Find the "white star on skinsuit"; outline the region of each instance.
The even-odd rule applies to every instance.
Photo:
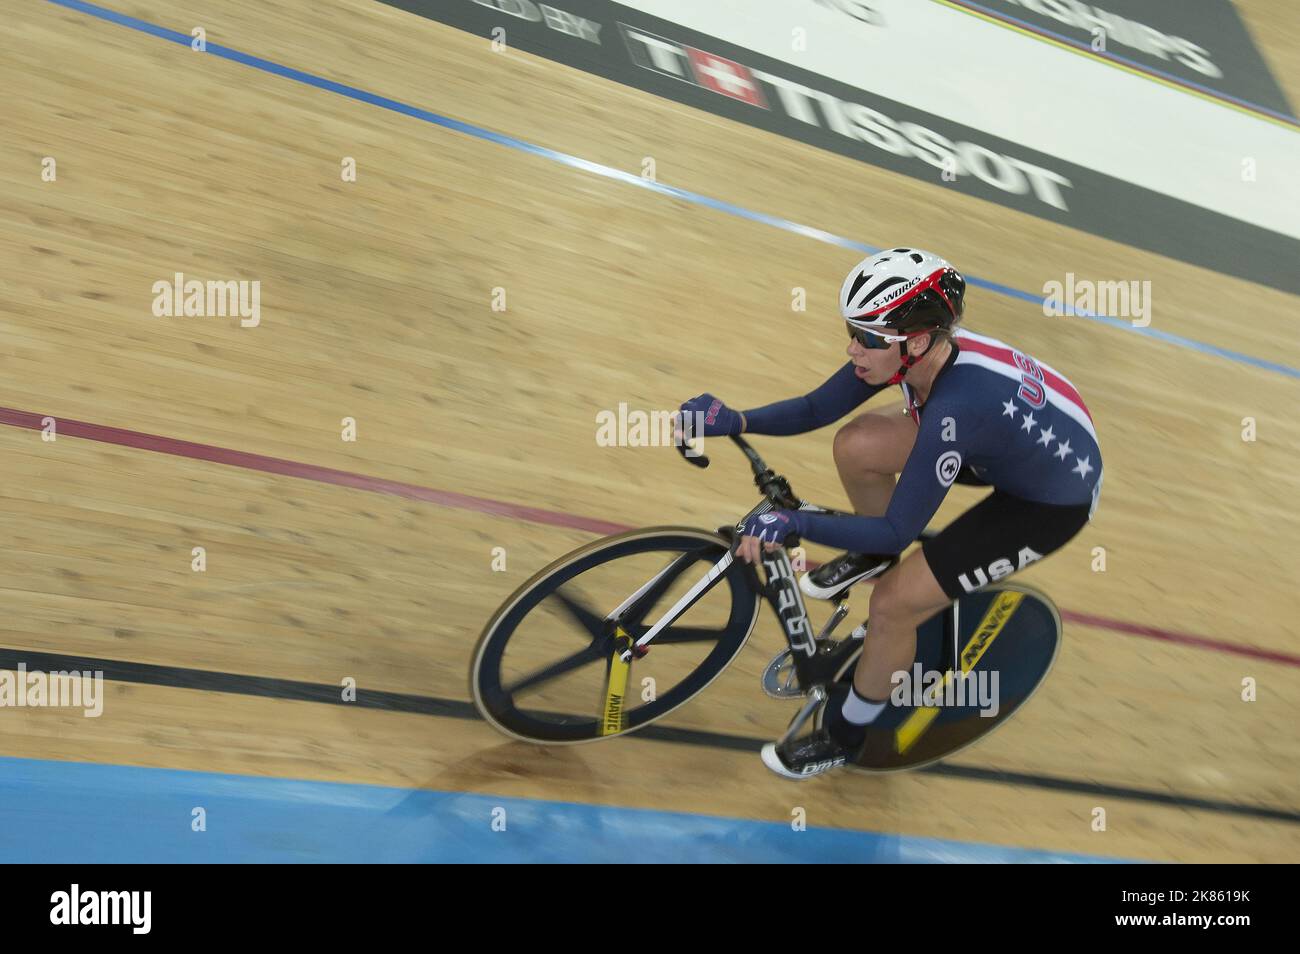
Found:
[[[1072,449],[1068,441],[1058,443],[1058,448],[1055,453],[1058,459],[1064,460],[1066,456],[1070,453]]]
[[[1003,403],[1004,412],[1002,416],[1010,416],[1014,419],[1016,411],[1014,403],[1010,400]]]
[[[1039,443],[1043,443],[1046,448],[1054,438],[1054,431],[1050,427],[1040,431]]]
[[[1022,428],[1028,432],[1030,432],[1032,428],[1036,423],[1035,419],[1032,414],[1026,414],[1022,420]]]
[[[1076,457],[1076,467],[1072,468],[1072,472],[1078,472],[1081,478],[1086,478],[1087,473],[1094,469],[1090,464],[1087,457],[1081,459]]]

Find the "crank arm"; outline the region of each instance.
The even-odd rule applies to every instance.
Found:
[[[819,685],[810,690],[804,703],[791,721],[785,733],[776,744],[780,746],[795,737],[816,711],[827,699],[827,691]]]

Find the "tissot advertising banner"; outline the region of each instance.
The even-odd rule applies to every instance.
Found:
[[[607,0],[384,0],[406,10],[515,47],[744,123],[1088,232],[1290,291],[1300,293],[1300,274],[1291,264],[1300,259],[1300,187],[1289,173],[1295,166],[1297,133],[1005,30],[937,3],[835,0],[714,2],[637,0],[636,6],[674,12],[688,21],[706,23],[728,40]],[[978,67],[944,69],[942,50],[921,52],[927,35],[966,48]],[[925,32],[926,17],[944,17],[940,31]],[[976,30],[974,42],[952,25]]]

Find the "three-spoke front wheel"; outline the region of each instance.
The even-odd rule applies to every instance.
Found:
[[[624,688],[613,656],[621,633],[636,641],[728,552],[728,543],[721,535],[690,528],[660,527],[633,531],[595,541],[548,565],[514,592],[490,619],[474,651],[470,674],[471,694],[482,717],[504,733],[533,742],[553,744],[585,742],[635,731],[683,705],[713,681],[740,651],[754,627],[760,604],[756,573],[749,564],[735,563],[696,601],[654,638],[645,657],[633,658]],[[617,716],[610,720],[611,675],[619,683]]]

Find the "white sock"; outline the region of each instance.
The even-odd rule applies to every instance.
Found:
[[[854,725],[862,726],[871,723],[886,707],[887,702],[873,702],[858,695],[855,688],[851,687],[850,693],[845,700],[842,709],[842,713],[846,721]]]

